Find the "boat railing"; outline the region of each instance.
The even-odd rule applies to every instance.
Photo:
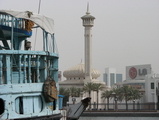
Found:
[[[0,85],[3,84],[13,84],[32,83],[39,83],[44,82],[44,80],[48,77],[46,76],[51,76],[56,80],[58,76],[58,68],[57,64],[58,60],[58,55],[54,53],[50,53],[42,51],[31,51],[17,50],[11,51],[13,50],[2,50],[0,54]]]
[[[25,20],[21,18],[17,18],[13,17],[10,15],[0,14],[0,25],[10,27],[14,26],[12,27],[20,29],[25,29]]]

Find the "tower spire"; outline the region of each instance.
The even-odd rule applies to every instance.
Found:
[[[94,22],[95,16],[94,18],[91,14],[90,16],[89,9],[89,3],[87,3],[87,10],[86,15],[82,16],[81,18],[83,21],[83,26],[85,27],[84,31],[85,29],[84,37],[85,35],[85,63],[84,61],[85,65],[85,77],[86,81],[89,81],[89,83],[92,79],[91,71],[92,69],[92,27],[94,26]]]
[[[86,14],[90,14],[89,9],[89,1],[87,4],[87,10]]]

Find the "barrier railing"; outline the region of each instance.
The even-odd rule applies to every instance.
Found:
[[[13,23],[13,27],[15,28],[24,29],[25,27],[25,23],[24,19],[16,18],[9,15],[0,14],[0,25],[7,26],[8,27],[12,27],[12,21]]]
[[[159,110],[159,103],[128,103],[126,108],[126,103],[120,103],[116,104],[112,103],[106,104],[108,103],[99,103],[98,106],[98,110],[97,108],[97,104],[93,103],[94,104],[90,104],[90,107],[89,105],[86,111],[97,111],[112,112],[116,112],[114,111],[119,112],[151,112],[151,111],[153,112]],[[68,106],[71,104],[67,104]]]
[[[104,103],[99,103],[98,105],[98,109],[97,108],[97,104],[90,104],[91,107],[86,110],[89,110],[94,111],[98,110],[102,111],[157,111],[159,108],[159,103],[128,103],[126,106],[126,103],[116,103],[118,104],[112,103],[108,103],[110,104]]]
[[[1,51],[0,58],[0,85],[3,84],[9,84],[28,83],[38,83],[43,82],[47,75],[52,75],[57,74],[57,67],[59,67],[55,64],[53,63],[56,63],[58,59],[58,55],[54,54],[48,56],[48,54],[44,52],[40,52],[32,51],[33,52],[27,51],[15,51],[7,50],[5,51]],[[59,77],[56,75],[55,75],[55,76]]]

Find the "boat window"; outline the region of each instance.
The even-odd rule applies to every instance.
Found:
[[[0,116],[4,111],[4,103],[3,99],[0,98]]]
[[[25,114],[36,113],[40,113],[42,111],[43,107],[42,100],[41,96],[24,96],[16,98],[15,103],[15,109],[16,113],[21,114]]]

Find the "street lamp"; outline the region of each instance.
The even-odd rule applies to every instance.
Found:
[[[81,100],[83,97],[83,92],[80,92]]]
[[[72,100],[73,104],[75,104],[76,100],[77,99],[73,97]]]
[[[135,110],[135,100],[133,100],[133,110]]]
[[[117,100],[118,100],[116,96],[116,93],[114,91],[112,94],[114,97],[115,105],[114,109],[115,109],[116,112],[117,110]]]

